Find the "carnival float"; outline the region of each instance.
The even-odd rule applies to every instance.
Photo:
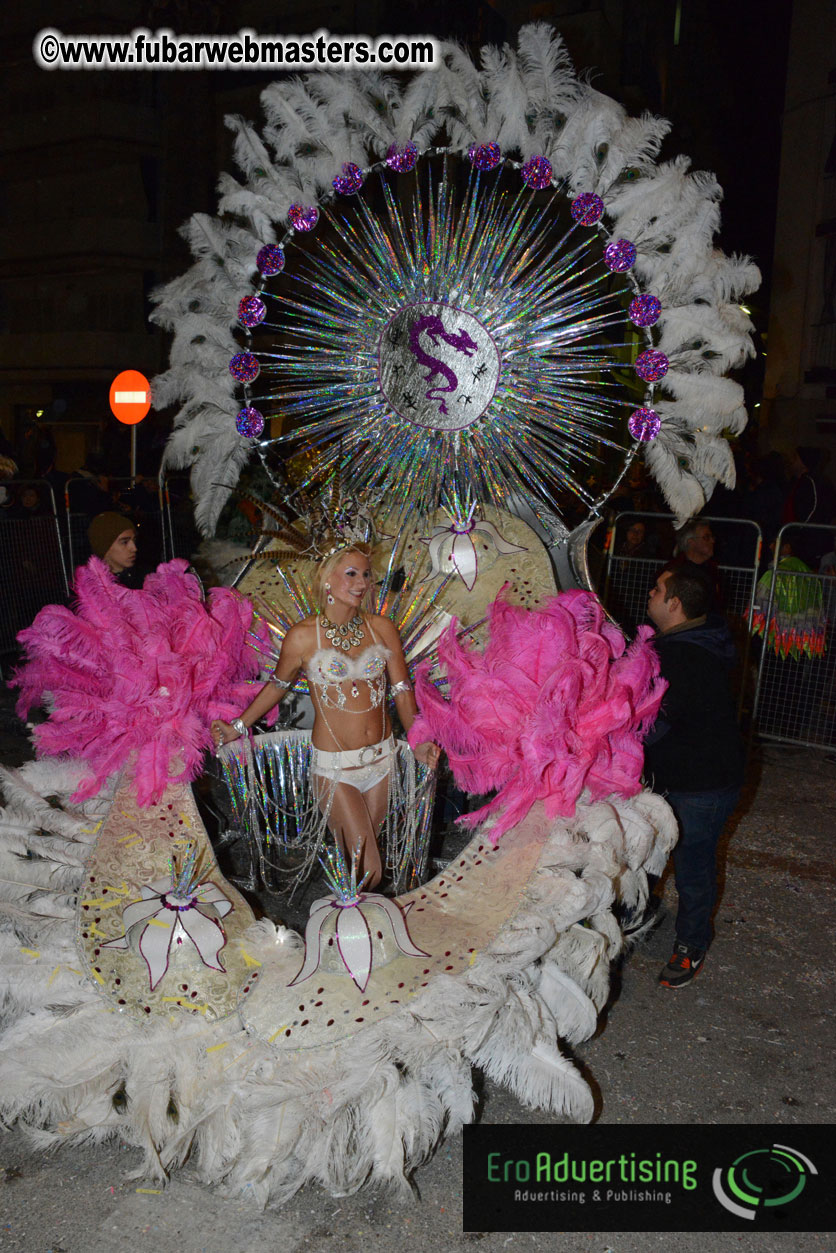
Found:
[[[261,467],[263,535],[231,586],[203,592],[184,561],[164,564],[139,592],[119,588],[96,558],[76,576],[77,608],[49,607],[22,636],[21,707],[46,704],[33,764],[0,773],[5,806],[0,821],[0,1111],[45,1147],[117,1138],[143,1149],[142,1172],[162,1181],[187,1160],[203,1182],[271,1204],[314,1182],[338,1196],[381,1181],[409,1193],[412,1171],[474,1116],[473,1067],[555,1118],[590,1120],[593,1095],[570,1050],[595,1032],[623,940],[616,907],[640,908],[676,837],[668,805],[642,786],[642,739],[663,694],[646,628],[630,644],[596,601],[588,568],[589,537],[630,464],[641,456],[678,517],[692,516],[734,471],[726,436],[746,424],[741,388],[726,375],[753,351],[742,300],[759,282],[754,265],[717,249],[720,187],[683,158],[657,160],[669,124],[654,116],[634,118],[575,74],[557,34],[541,24],[521,30],[517,47],[483,48],[478,66],[458,46],[442,45],[441,65],[402,82],[375,71],[324,73],[274,83],[263,92],[264,128],[230,117],[239,176],[222,175],[217,217],[198,214],[185,227],[195,264],[159,293],[155,321],[173,336],[170,368],[154,382],[154,404],[178,407],[166,463],[190,469],[197,524],[208,537],[246,466]],[[219,868],[190,786],[213,751],[210,722],[235,717],[270,673],[292,624],[316,611],[312,562],[362,534],[375,542],[375,610],[398,625],[419,704],[419,734],[442,745],[457,786],[484,799],[467,817],[471,841],[433,877],[429,863],[435,775],[397,744],[385,843],[391,892],[366,891],[349,859],[321,833],[311,844],[310,734],[298,726],[267,730],[219,750],[236,821],[262,873],[305,882],[322,861],[327,877],[303,933],[256,915]]]

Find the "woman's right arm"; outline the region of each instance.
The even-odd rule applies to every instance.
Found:
[[[278,704],[291,686],[302,665],[302,645],[299,628],[301,623],[289,630],[283,642],[278,661],[271,677],[260,690],[250,704],[238,718],[248,730]],[[212,736],[219,745],[230,742],[240,736],[240,730],[228,723],[218,719],[211,723]]]

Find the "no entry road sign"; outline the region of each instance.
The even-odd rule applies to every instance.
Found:
[[[118,420],[127,425],[134,425],[142,421],[149,411],[151,403],[150,381],[141,373],[134,370],[127,370],[118,374],[111,385],[109,396],[110,407]]]

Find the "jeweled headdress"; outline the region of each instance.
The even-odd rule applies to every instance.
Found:
[[[262,512],[264,521],[252,559],[278,563],[306,561],[319,562],[358,543],[377,544],[382,537],[378,532],[370,509],[356,496],[341,489],[340,484],[335,480],[327,496],[316,497],[298,489],[292,496],[296,511],[295,518],[288,507],[263,499],[251,493],[239,493]],[[278,540],[280,547],[271,546]]]

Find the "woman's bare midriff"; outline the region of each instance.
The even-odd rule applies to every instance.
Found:
[[[347,692],[346,710],[338,710],[328,707],[323,714],[315,689],[311,691],[315,712],[312,740],[314,747],[329,751],[360,748],[377,743],[391,735],[391,724],[384,704],[368,711],[368,713],[350,712],[353,706],[360,710],[367,710],[370,703],[369,684],[363,680],[355,681],[360,695],[355,699],[348,694],[351,684],[350,680],[343,683],[343,690]]]

